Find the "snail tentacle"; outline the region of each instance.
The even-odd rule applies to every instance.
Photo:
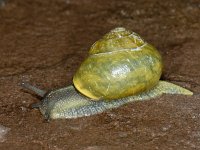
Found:
[[[41,104],[41,102],[38,102],[31,105],[32,110],[33,109],[36,108],[40,108]]]
[[[23,87],[34,92],[35,93],[39,96],[44,97],[47,92],[36,87],[29,84],[30,83],[22,82],[21,85]]]

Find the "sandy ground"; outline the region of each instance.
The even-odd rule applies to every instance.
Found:
[[[0,108],[0,149],[49,149],[62,150],[71,149],[94,150],[127,149],[155,150],[156,149],[170,149],[181,150],[200,149],[200,96],[196,95],[192,96],[164,95],[162,97],[147,101],[128,104],[118,109],[114,109],[98,115],[76,119],[60,120],[53,120],[47,123],[38,110],[31,109],[29,105],[40,100],[35,94],[24,90],[18,85],[22,82],[25,81],[46,90],[50,90],[62,87],[71,84],[73,75],[80,64],[87,55],[89,47],[104,34],[114,27],[123,26],[138,33],[147,41],[157,47],[164,59],[165,68],[162,79],[170,81],[187,88],[197,93],[200,93],[200,19],[200,4],[199,0],[119,0],[13,0],[7,0],[6,3],[0,2]]]

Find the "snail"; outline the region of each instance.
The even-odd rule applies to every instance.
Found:
[[[137,34],[119,26],[103,36],[103,38],[95,42],[89,50],[89,56],[85,59],[76,72],[73,78],[73,84],[66,87],[48,92],[39,89],[27,83],[23,83],[23,87],[33,91],[44,99],[38,103],[32,105],[33,108],[39,108],[40,111],[47,120],[51,119],[66,118],[74,118],[93,115],[100,113],[112,108],[116,108],[120,106],[134,101],[151,99],[159,96],[164,93],[169,94],[175,94],[194,95],[191,91],[169,82],[160,80],[163,68],[162,58],[158,51],[151,45],[145,41]]]

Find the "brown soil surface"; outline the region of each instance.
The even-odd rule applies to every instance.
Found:
[[[24,81],[28,82],[43,89],[47,90],[59,88],[71,84],[73,75],[80,64],[87,55],[88,50],[91,45],[103,35],[111,29],[118,26],[123,26],[139,34],[150,43],[158,48],[163,57],[165,66],[165,70],[162,78],[192,90],[198,94],[200,90],[200,5],[199,0],[105,0],[8,0],[4,4],[1,0],[0,13],[0,118],[0,124],[10,129],[0,142],[0,150],[9,149],[50,149],[61,150],[72,149],[95,150],[126,149],[142,149],[140,150],[170,149],[181,150],[200,149],[200,95],[191,96],[165,95],[159,98],[152,100],[132,103],[119,108],[111,110],[101,114],[77,119],[55,120],[46,122],[38,110],[31,109],[30,105],[35,102],[39,101],[38,97],[22,89],[19,84]]]

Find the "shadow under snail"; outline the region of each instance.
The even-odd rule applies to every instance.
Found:
[[[161,56],[157,50],[153,46],[146,42],[136,33],[127,30],[124,28],[120,27],[112,30],[103,36],[104,37],[93,44],[89,51],[89,55],[80,66],[73,78],[73,84],[64,88],[59,89],[48,92],[39,89],[27,83],[23,83],[23,87],[24,87],[33,91],[44,99],[38,103],[33,104],[33,108],[39,108],[39,109],[46,119],[69,118],[74,118],[93,115],[107,110],[112,108],[116,108],[127,103],[140,100],[147,100],[162,95],[163,93],[170,94],[176,94],[193,95],[193,92],[172,83],[165,81],[161,81],[160,79],[162,72],[163,65]]]

